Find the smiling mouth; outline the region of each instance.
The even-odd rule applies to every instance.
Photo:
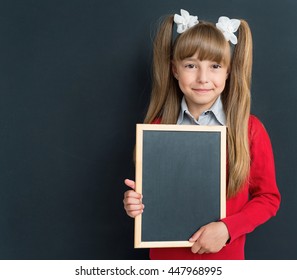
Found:
[[[193,91],[199,93],[203,94],[204,93],[208,93],[212,90],[210,89],[205,89],[197,88],[199,89],[194,88]]]

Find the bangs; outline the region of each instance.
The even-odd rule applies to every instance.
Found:
[[[180,61],[198,54],[198,60],[207,60],[214,61],[221,64],[229,65],[230,61],[230,46],[224,37],[221,31],[219,30],[213,25],[209,23],[200,23],[196,25],[180,35],[176,40],[173,49],[173,60]]]

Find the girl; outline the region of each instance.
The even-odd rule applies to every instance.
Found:
[[[217,222],[212,222],[200,228],[189,240],[194,245],[190,248],[150,248],[150,259],[244,259],[244,249],[246,234],[250,232],[276,214],[280,203],[280,195],[276,184],[273,154],[269,136],[260,121],[254,116],[250,115],[250,92],[252,61],[252,39],[250,30],[246,21],[230,19],[226,17],[221,17],[216,25],[206,22],[200,22],[197,17],[191,16],[187,11],[181,10],[181,15],[168,16],[161,25],[154,41],[153,84],[151,99],[144,123],[211,125],[226,125],[228,129],[227,142],[227,217]],[[141,195],[134,191],[135,185],[134,181],[126,179],[124,183],[132,189],[125,192],[124,197],[124,207],[129,217],[137,217],[144,209]],[[176,22],[179,35],[173,40],[173,30]],[[238,38],[234,34],[238,29]]]

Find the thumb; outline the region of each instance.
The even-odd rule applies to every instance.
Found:
[[[203,231],[204,230],[200,229],[198,231],[193,234],[189,240],[191,242],[196,242],[201,235]]]
[[[133,189],[135,189],[135,182],[134,181],[129,179],[125,179],[124,183],[129,187]]]

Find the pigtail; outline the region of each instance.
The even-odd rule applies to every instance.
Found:
[[[173,16],[168,16],[161,24],[154,41],[153,50],[153,77],[151,97],[149,107],[145,118],[144,123],[151,123],[157,119],[162,117],[162,123],[175,123],[177,118],[173,116],[178,114],[180,104],[174,93],[176,90],[175,82],[172,73],[171,65],[172,51],[172,46],[173,20]],[[176,106],[166,105],[172,103]]]
[[[250,113],[250,94],[251,84],[252,62],[252,38],[250,29],[246,21],[242,20],[238,32],[238,44],[235,46],[231,63],[230,75],[228,88],[222,96],[227,118],[228,136],[228,193],[228,197],[234,196],[248,179],[250,164],[249,144],[248,133],[248,124]]]

